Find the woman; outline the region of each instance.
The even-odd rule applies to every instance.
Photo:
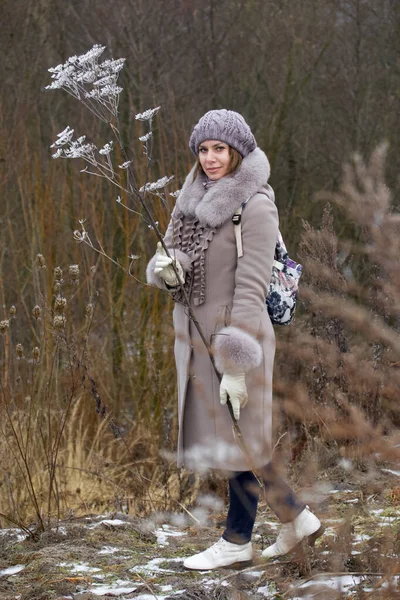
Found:
[[[175,334],[175,355],[178,377],[178,408],[179,420],[178,465],[197,470],[217,468],[228,471],[230,500],[226,528],[220,540],[205,551],[184,560],[185,568],[202,570],[249,562],[252,558],[251,538],[261,486],[253,470],[262,475],[267,502],[283,524],[275,544],[263,551],[264,558],[286,554],[305,537],[315,538],[322,533],[320,521],[296,496],[289,486],[278,476],[271,463],[271,427],[272,379],[275,344],[274,332],[265,304],[267,284],[271,273],[278,230],[278,216],[273,191],[268,182],[270,167],[266,155],[258,148],[251,130],[241,115],[230,110],[212,110],[203,116],[193,130],[189,145],[197,159],[180,192],[164,240],[173,259],[166,256],[161,245],[147,267],[147,282],[171,291],[176,302],[173,315]],[[216,366],[222,377],[220,384],[206,349],[185,307],[177,276],[171,264],[172,260],[185,287],[196,318],[212,347]],[[242,255],[239,259],[232,217],[248,198],[241,220]],[[226,404],[228,396],[236,419],[240,419],[240,426],[248,452],[243,452],[236,438]]]

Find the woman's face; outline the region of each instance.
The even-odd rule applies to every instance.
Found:
[[[199,158],[201,167],[210,180],[218,180],[225,176],[228,173],[231,161],[229,150],[229,146],[225,143],[215,140],[208,140],[201,143],[199,147]]]

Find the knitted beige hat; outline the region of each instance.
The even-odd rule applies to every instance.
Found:
[[[189,141],[189,146],[193,154],[198,155],[199,145],[206,140],[218,140],[227,144],[234,148],[244,157],[257,147],[256,141],[252,133],[250,128],[242,116],[237,112],[224,109],[212,110],[208,112],[202,117],[194,128]]]

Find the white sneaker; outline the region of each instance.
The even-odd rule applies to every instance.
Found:
[[[264,550],[261,555],[265,558],[270,558],[286,554],[296,546],[300,542],[307,537],[310,545],[314,545],[316,539],[323,534],[324,529],[317,517],[307,507],[292,521],[282,525],[282,526],[275,543]]]
[[[232,543],[220,538],[220,540],[204,551],[188,558],[184,560],[183,565],[185,568],[195,570],[207,570],[234,565],[236,563],[250,563],[252,559],[252,547],[251,542],[241,545]],[[244,564],[239,565],[244,566]]]

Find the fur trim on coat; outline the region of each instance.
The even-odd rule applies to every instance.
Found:
[[[154,272],[155,264],[157,257],[156,253],[151,259],[148,264],[146,270],[146,275],[147,283],[158,287],[164,290],[168,290],[164,280],[156,274]],[[170,255],[178,260],[183,270],[184,274],[191,271],[192,266],[190,257],[185,253],[179,249],[173,248],[167,248]]]
[[[214,354],[215,364],[219,372],[233,374],[246,373],[252,369],[260,365],[262,360],[262,348],[256,339],[248,333],[234,326],[229,326],[220,330],[214,337],[213,350]]]
[[[193,182],[194,166],[186,179],[178,198],[176,208],[186,216],[191,217],[197,216],[201,224],[213,227],[219,227],[232,216],[245,200],[258,192],[268,181],[270,173],[270,166],[267,156],[260,148],[256,148],[244,158],[240,167],[237,171],[218,180],[206,191],[204,185],[208,178],[201,171]]]

